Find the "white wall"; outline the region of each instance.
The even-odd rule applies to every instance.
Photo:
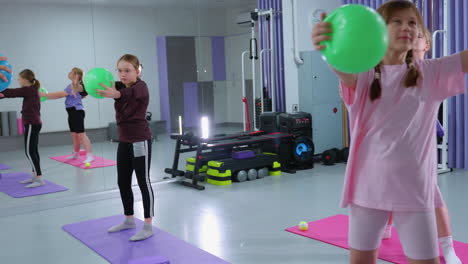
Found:
[[[22,69],[29,68],[35,72],[37,79],[41,81],[44,87],[50,91],[63,90],[69,82],[67,75],[71,67],[78,66],[88,70],[94,65],[93,52],[92,29],[90,9],[85,6],[37,5],[9,4],[2,4],[0,11],[0,32],[2,32],[0,52],[8,56],[14,72],[14,80],[11,87],[18,87],[17,76]],[[47,102],[43,104],[42,117],[44,121],[43,131],[67,130],[66,114],[63,100]],[[0,111],[21,111],[22,98],[18,99],[4,99],[0,101]],[[97,118],[87,117],[88,126],[97,127]],[[89,105],[92,99],[85,101]]]
[[[285,78],[286,102],[286,111],[292,111],[294,104],[299,104],[298,77],[298,68],[294,60],[293,33],[292,8],[291,0],[282,0],[283,12],[283,23]],[[311,29],[322,11],[329,13],[341,5],[341,0],[330,0],[326,1],[316,0],[292,0],[296,2],[297,18],[296,17],[298,47],[299,51],[313,50],[312,44],[310,39]]]
[[[144,67],[142,78],[149,85],[151,98],[149,108],[155,120],[160,118],[159,103],[158,70],[156,52],[156,37],[160,35],[183,35],[187,36],[206,35],[224,35],[226,30],[225,13],[223,9],[213,9],[195,10],[191,7],[174,9],[164,8],[142,8],[97,6],[91,10],[90,6],[49,4],[38,5],[12,4],[2,4],[0,11],[0,30],[2,34],[0,52],[7,55],[16,75],[22,69],[31,68],[49,92],[63,90],[69,82],[66,75],[72,67],[78,66],[86,71],[94,67],[104,67],[114,73],[114,78],[118,78],[115,72],[115,61],[126,52],[137,55]],[[87,111],[86,128],[107,127],[108,123],[114,120],[113,101],[108,99],[99,100],[89,97],[83,101]],[[68,130],[63,100],[51,100],[43,103],[41,112],[44,124],[42,132],[63,131]],[[22,99],[6,99],[0,101],[0,111],[20,111]],[[19,87],[16,78],[11,87]]]

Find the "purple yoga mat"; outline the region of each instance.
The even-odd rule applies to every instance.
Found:
[[[5,170],[10,169],[12,168],[8,166],[3,164],[0,164],[0,170]]]
[[[64,230],[82,242],[111,263],[154,264],[167,263],[169,262],[156,262],[166,260],[173,264],[226,264],[227,262],[182,240],[164,231],[153,226],[154,235],[144,241],[132,242],[128,239],[142,228],[143,224],[142,220],[136,219],[137,228],[114,233],[108,233],[107,230],[112,226],[122,223],[124,220],[124,216],[118,215],[71,224],[63,226]]]
[[[18,183],[21,181],[33,177],[29,174],[20,172],[16,173],[0,174],[0,191],[10,196],[17,198],[39,195],[50,193],[59,192],[68,190],[68,189],[60,185],[53,183],[49,181],[45,180],[46,184],[42,186],[33,188],[24,188],[28,184],[24,184]]]

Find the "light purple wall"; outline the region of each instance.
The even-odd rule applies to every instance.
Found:
[[[283,32],[282,0],[258,0],[258,8],[264,10],[272,8],[275,12],[274,21],[274,47],[275,49],[273,62],[271,62],[267,52],[265,52],[264,59],[264,66],[262,70],[266,80],[266,87],[271,95],[270,72],[270,65],[273,64],[275,75],[274,81],[275,83],[275,90],[276,98],[275,102],[276,106],[276,111],[285,111],[285,92],[284,69]],[[269,22],[264,17],[259,19],[260,23],[260,31],[261,33],[259,38],[260,44],[260,49],[266,49],[270,48],[268,33],[270,31],[269,26]]]
[[[226,66],[225,45],[225,41],[223,36],[217,36],[215,37],[211,37],[212,54],[212,58],[213,80],[215,81],[225,81],[226,79]]]
[[[161,120],[166,120],[166,131],[170,134],[171,122],[170,114],[169,97],[168,72],[167,66],[166,45],[166,40],[165,36],[158,36],[156,40],[157,46],[158,71],[159,77],[159,86],[160,106]]]

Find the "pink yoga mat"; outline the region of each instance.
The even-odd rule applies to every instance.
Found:
[[[113,166],[117,165],[116,161],[109,160],[98,156],[94,156],[94,161],[90,163],[90,167],[86,167],[83,161],[86,160],[86,154],[84,151],[80,151],[80,155],[78,159],[66,159],[72,155],[57,156],[53,157],[48,157],[50,158],[57,161],[71,165],[77,167],[84,169],[90,169],[102,167]]]
[[[308,230],[304,231],[299,230],[298,226],[287,228],[286,231],[324,242],[330,244],[347,249],[349,249],[348,240],[348,216],[344,215],[337,215],[309,223],[309,227]],[[392,236],[390,239],[383,240],[379,252],[379,259],[380,259],[394,263],[408,263],[402,249],[396,229],[393,227]],[[456,241],[454,241],[454,246],[456,253],[463,263],[468,263],[468,244]],[[441,264],[445,263],[441,250]]]

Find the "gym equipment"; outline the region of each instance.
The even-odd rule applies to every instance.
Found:
[[[301,112],[288,113],[266,112],[260,115],[260,130],[267,132],[279,132],[291,134],[291,137],[275,141],[274,145],[267,146],[264,150],[269,152],[278,153],[283,170],[294,174],[294,169],[304,169],[313,168],[313,158],[315,150],[314,144],[312,140],[312,118],[309,113]]]
[[[209,161],[208,164],[209,168],[207,172],[207,182],[211,184],[223,186],[231,184],[233,180],[238,182],[242,182],[246,180],[252,181],[258,178],[259,170],[265,177],[265,167],[271,168],[271,170],[276,170],[279,164],[278,161],[278,155],[271,153],[261,153],[252,158],[242,159],[233,159],[231,158],[214,161]]]
[[[329,166],[333,165],[337,162],[339,157],[339,153],[331,149],[329,150],[327,150],[322,153],[321,158],[323,165],[325,165]]]
[[[255,129],[259,129],[261,127],[260,123],[261,125],[260,117],[262,113],[271,112],[272,110],[272,100],[269,98],[265,87],[263,89],[263,98],[256,98],[255,101],[255,113],[254,111],[255,119],[255,125],[256,125]]]
[[[340,160],[344,162],[347,162],[349,154],[349,147],[347,147],[343,148],[340,152]]]
[[[191,182],[181,181],[181,184],[201,190],[204,190],[204,186],[197,184],[201,180],[200,169],[207,163],[209,168],[210,161],[219,162],[219,160],[209,161],[203,156],[210,155],[218,155],[217,152],[222,152],[239,157],[246,156],[248,152],[235,153],[236,151],[255,150],[263,149],[265,145],[271,145],[271,142],[291,137],[291,134],[281,133],[280,132],[267,134],[263,131],[253,131],[251,132],[244,132],[228,135],[222,134],[206,139],[195,136],[190,131],[183,135],[177,134],[172,134],[171,138],[177,141],[175,148],[173,163],[171,168],[166,168],[165,173],[169,174],[173,177],[182,176],[191,180]],[[215,171],[208,168],[207,176],[209,183],[220,183],[217,185],[226,185],[232,182],[233,171],[242,170],[243,167],[236,169],[239,163],[247,163],[246,161],[251,159],[235,159],[231,157],[225,159],[221,159],[229,168],[225,170],[220,170],[214,166]],[[178,169],[179,158],[181,153],[191,152],[196,151],[196,156],[195,164],[192,171],[182,171]],[[270,173],[277,174],[280,166],[273,164]],[[259,159],[264,155],[256,153],[256,157],[251,158],[252,161]],[[267,164],[252,166],[248,169],[260,167],[267,167]],[[230,168],[232,162],[234,168]],[[243,175],[239,178],[243,180]]]
[[[254,113],[253,124],[253,130],[257,129],[258,125],[257,113],[260,114],[267,110],[265,106],[270,107],[274,112],[275,108],[275,68],[273,64],[275,52],[274,41],[274,20],[275,14],[273,9],[263,10],[255,9],[251,14],[251,18],[250,22],[251,26],[251,37],[249,43],[249,50],[246,50],[241,53],[241,64],[242,70],[241,74],[242,92],[242,102],[245,104],[243,108],[243,117],[244,131],[248,131],[250,127],[250,118],[248,110],[245,82],[244,83],[245,77],[245,55],[248,54],[251,61],[252,77],[252,100]],[[267,39],[269,37],[268,48],[262,49],[258,53],[258,45],[255,36],[257,30],[254,24],[258,23],[259,18],[265,16],[269,22],[269,29]],[[264,67],[263,63],[264,59],[263,56],[264,52],[270,52],[268,62],[265,66],[270,68],[270,80],[266,81],[270,84],[271,98],[266,97],[266,88],[263,72]],[[263,89],[258,100],[261,104],[257,106],[256,76],[256,60],[260,60],[260,85]],[[260,30],[259,33],[260,37],[264,38],[264,32]],[[269,99],[271,106],[266,103]]]

